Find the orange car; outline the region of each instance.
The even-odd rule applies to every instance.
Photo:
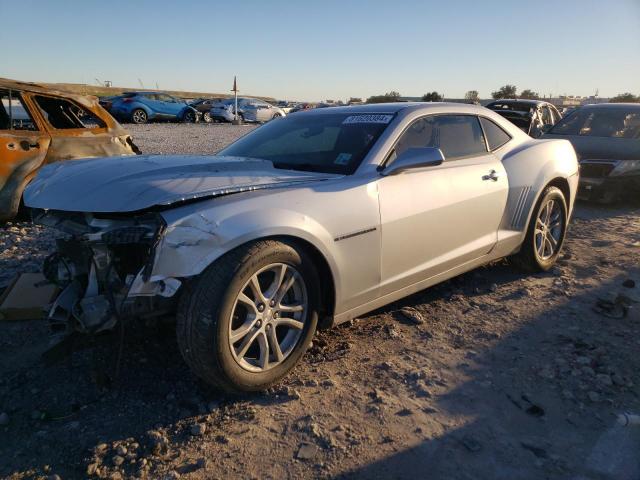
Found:
[[[19,82],[0,78],[0,220],[10,220],[16,215],[20,206],[23,190],[41,167],[52,162],[82,158],[131,155],[140,153],[128,132],[105,110],[100,106],[96,97],[78,95],[60,92],[36,84]]]

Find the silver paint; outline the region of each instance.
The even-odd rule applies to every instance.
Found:
[[[250,241],[267,237],[285,237],[306,243],[325,259],[333,278],[335,298],[334,323],[345,321],[493,260],[519,251],[534,206],[545,187],[552,181],[565,181],[569,191],[568,206],[571,213],[578,183],[578,166],[572,145],[565,140],[534,140],[496,113],[474,105],[435,103],[407,103],[338,108],[299,113],[295,115],[322,115],[341,111],[391,113],[396,115],[353,175],[341,176],[273,169],[268,162],[174,156],[142,158],[143,165],[110,159],[90,165],[99,167],[94,180],[88,166],[75,169],[72,161],[43,173],[25,195],[27,206],[74,211],[126,212],[164,204],[161,216],[167,224],[157,249],[149,282],[142,282],[139,274],[129,296],[151,294],[164,281],[196,276],[228,251]],[[384,177],[379,170],[399,136],[416,118],[441,113],[479,115],[491,119],[511,135],[512,139],[494,152]],[[111,174],[106,162],[123,170]],[[185,203],[181,200],[199,197],[201,201]]]

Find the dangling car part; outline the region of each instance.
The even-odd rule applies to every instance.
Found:
[[[248,134],[213,157],[143,156],[132,161],[105,159],[44,168],[25,194],[25,203],[39,213],[38,221],[62,230],[69,235],[46,265],[47,276],[65,289],[51,311],[51,322],[62,330],[92,332],[111,328],[123,319],[174,311],[177,318],[177,340],[184,358],[196,374],[208,382],[231,392],[261,390],[278,381],[293,368],[309,345],[318,325],[333,326],[498,258],[509,256],[526,271],[546,271],[554,265],[563,243],[578,184],[578,163],[570,142],[559,140],[534,140],[499,115],[482,107],[459,104],[398,103],[308,110],[270,123]]]

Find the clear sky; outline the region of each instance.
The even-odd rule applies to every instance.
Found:
[[[640,95],[640,0],[387,0],[198,0],[194,1],[142,0],[0,0],[1,76],[30,81],[82,83],[94,83],[96,79],[113,81],[116,86],[139,87],[138,78],[149,88],[214,92],[227,92],[236,73],[242,93],[270,96],[282,99],[317,100],[363,97],[395,90],[406,96],[419,96],[434,89],[449,98],[462,97],[467,90],[478,90],[483,98],[507,82],[545,94],[592,95],[598,87],[601,97],[628,91]]]

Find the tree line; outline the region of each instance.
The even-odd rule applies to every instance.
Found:
[[[494,91],[491,95],[493,99],[541,99],[539,93],[529,89],[522,90],[519,94],[515,85],[507,84]],[[396,91],[391,91],[381,95],[374,95],[367,98],[365,103],[386,103],[399,101],[401,97],[400,93]],[[640,103],[640,97],[628,92],[614,96],[608,100],[611,102],[623,102]],[[438,102],[444,100],[444,96],[436,91],[425,93],[420,100],[427,102]],[[478,90],[468,90],[465,95],[465,100],[471,103],[478,103],[480,99]]]

